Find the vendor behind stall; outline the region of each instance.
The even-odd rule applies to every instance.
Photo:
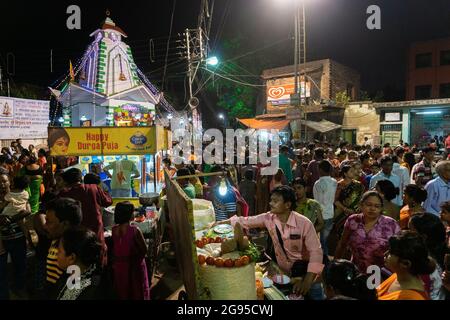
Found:
[[[296,204],[296,197],[295,192],[291,187],[285,186],[281,186],[274,189],[271,194],[271,199],[270,203],[271,211],[269,212],[250,217],[240,217],[234,216],[230,219],[218,222],[215,224],[222,224],[226,223],[234,225],[238,222],[245,228],[266,228],[268,231],[273,244],[274,254],[274,262],[278,264],[282,271],[297,279],[294,284],[293,289],[294,293],[304,295],[310,292],[311,287],[324,267],[322,263],[323,259],[323,254],[319,240],[313,225],[307,218],[294,211]]]
[[[111,179],[111,189],[112,197],[116,198],[125,197],[130,197],[132,187],[131,183],[132,179],[140,178],[140,173],[137,168],[136,164],[132,161],[127,159],[125,155],[119,160],[115,161],[104,167],[104,171]],[[108,170],[112,170],[112,176]]]

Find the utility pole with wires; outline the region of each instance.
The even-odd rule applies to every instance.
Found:
[[[295,3],[295,37],[294,60],[295,76],[294,93],[291,99],[293,106],[300,110],[301,118],[305,118],[305,130],[304,139],[306,142],[307,136],[307,127],[306,125],[307,113],[304,107],[307,103],[307,81],[306,58],[306,29],[305,25],[306,21],[305,16],[305,4],[304,0],[297,0]],[[299,133],[301,139],[301,129],[302,127],[300,119],[299,126]],[[302,70],[299,69],[301,65]]]
[[[190,106],[192,114],[192,123],[194,131],[200,132],[202,128],[199,110],[199,100],[193,93],[193,86],[199,69],[206,60],[208,56],[209,46],[209,35],[211,27],[212,18],[214,7],[214,0],[202,0],[198,20],[198,25],[196,29],[186,29],[183,35],[183,44],[180,48],[184,49],[182,55],[187,61],[187,73],[189,93],[188,105]]]

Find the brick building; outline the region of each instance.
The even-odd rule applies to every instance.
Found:
[[[445,98],[450,98],[450,38],[413,43],[408,50],[408,57],[406,81],[406,100],[419,100]]]
[[[443,139],[450,131],[450,38],[413,43],[408,50],[406,80],[406,101],[375,103],[374,105],[380,117],[380,134],[382,143],[398,143],[399,139],[420,146],[426,146],[432,138],[437,137]]]
[[[266,116],[280,117],[284,115],[291,120],[290,129],[293,138],[299,137],[303,140],[321,139],[336,140],[340,135],[340,128],[342,124],[344,108],[337,106],[334,101],[337,93],[345,92],[353,100],[357,100],[360,89],[360,76],[358,72],[351,68],[330,59],[326,59],[309,62],[299,66],[299,71],[302,75],[299,84],[299,89],[304,105],[301,109],[303,113],[302,117],[294,115],[299,113],[297,108],[291,105],[291,96],[295,90],[295,65],[263,70],[262,77],[266,85],[265,110]],[[306,72],[306,82],[303,76],[304,68]]]
[[[353,100],[357,100],[360,88],[360,76],[358,72],[331,59],[325,59],[306,63],[306,70],[307,78],[305,91],[304,81],[302,77],[301,84],[301,90],[302,98],[306,92],[307,103],[308,105],[328,103],[335,98],[337,93],[344,92]],[[290,107],[290,100],[289,95],[294,93],[295,71],[295,67],[293,65],[278,68],[263,70],[262,77],[266,84],[266,89],[267,105],[266,109],[267,113],[276,113]],[[302,66],[298,69],[302,72]]]

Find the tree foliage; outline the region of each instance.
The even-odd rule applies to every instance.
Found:
[[[221,45],[222,49],[222,55],[217,68],[211,70],[218,74],[213,76],[214,78],[207,86],[208,92],[213,93],[217,99],[217,106],[227,111],[228,119],[254,117],[256,110],[257,97],[263,88],[257,86],[263,84],[259,79],[259,75],[264,67],[260,57],[251,56],[245,59],[232,59],[241,55],[245,49],[243,44],[245,39],[240,35],[231,39],[224,40]]]

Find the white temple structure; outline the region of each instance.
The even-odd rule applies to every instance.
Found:
[[[155,86],[153,86],[135,64],[130,47],[123,41],[128,35],[107,16],[101,28],[94,31],[90,35],[94,40],[88,47],[78,64],[71,68],[67,81],[61,85],[60,91],[52,90],[63,107],[63,117],[64,126],[121,126],[150,125],[154,122],[157,103],[168,112],[174,111],[173,107],[169,104]]]

